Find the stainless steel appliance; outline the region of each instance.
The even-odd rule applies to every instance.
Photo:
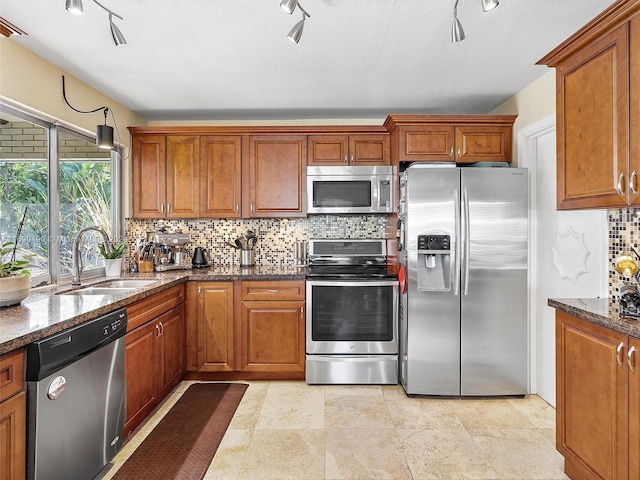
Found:
[[[185,246],[192,241],[189,233],[176,232],[172,233],[161,231],[159,232],[149,232],[146,239],[152,244],[152,253],[155,271],[162,271],[183,269],[187,269],[193,266],[191,262],[186,259]]]
[[[395,167],[387,166],[344,166],[326,167],[307,167],[307,214],[364,214],[393,213],[395,204],[397,177]]]
[[[32,480],[93,479],[123,446],[121,434],[126,416],[124,366],[124,336],[127,325],[126,309],[120,309],[113,312],[27,346],[26,352],[27,404],[27,477]]]
[[[306,289],[306,381],[310,384],[398,384],[398,312],[399,292],[397,276],[387,268],[386,243],[385,239],[343,240],[312,239],[309,243]]]
[[[401,382],[407,394],[467,396],[520,395],[528,392],[527,278],[528,258],[528,175],[526,169],[506,168],[434,168],[424,164],[413,164],[401,174],[399,214],[400,228],[399,255],[402,265],[399,275],[402,284],[400,329],[401,333]]]

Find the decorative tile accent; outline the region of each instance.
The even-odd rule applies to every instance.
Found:
[[[190,234],[192,240],[188,248],[189,253],[196,246],[202,246],[207,250],[211,262],[217,265],[240,265],[240,253],[226,243],[233,243],[236,238],[250,230],[254,232],[258,238],[255,248],[255,260],[257,265],[291,265],[295,264],[294,247],[296,240],[308,240],[312,238],[385,238],[385,234],[390,217],[385,215],[350,216],[321,215],[298,219],[227,219],[143,220],[127,219],[126,230],[131,252],[133,252],[136,238],[147,238],[147,232],[155,232],[164,227],[169,232],[181,231]]]

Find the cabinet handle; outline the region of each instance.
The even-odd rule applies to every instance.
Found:
[[[633,372],[635,372],[634,362],[633,359],[635,352],[635,347],[632,346],[629,350],[628,353],[627,357],[627,361],[629,369]]]
[[[170,203],[167,203],[167,215],[171,214],[170,213]]]
[[[250,206],[250,210],[252,213],[255,212],[254,205],[253,201]]]
[[[353,163],[355,159],[355,154],[352,152],[350,155],[350,162]]]
[[[346,165],[348,162],[348,154],[345,150],[344,157],[344,161],[343,161]]]
[[[458,147],[457,152],[457,158],[459,159],[461,156],[461,149],[462,148]]]
[[[279,293],[279,290],[275,289],[268,289],[267,292],[270,293]]]
[[[635,170],[631,173],[631,178],[629,184],[630,190],[633,195],[637,195],[637,175]]]
[[[159,338],[160,336],[160,328],[158,324],[156,324],[155,327],[157,333],[156,334],[156,338]]]
[[[162,203],[161,206],[161,212],[164,216],[164,203]]]
[[[159,322],[160,330],[160,335],[161,337],[164,333],[164,326],[162,322]]]
[[[624,343],[622,341],[618,346],[616,350],[616,356],[618,365],[621,367],[623,366],[622,353],[624,347]]]
[[[452,159],[454,155],[454,150],[453,143],[450,147],[450,151],[449,155]]]
[[[235,208],[235,212],[238,213],[239,211],[239,203],[237,203]]]
[[[198,298],[202,298],[202,289],[200,285],[198,287]]]
[[[305,319],[304,310],[304,306],[303,306],[301,307],[300,308],[300,319],[303,320]]]
[[[616,189],[620,195],[624,195],[625,192],[623,188],[624,183],[624,172],[622,172],[619,177]]]

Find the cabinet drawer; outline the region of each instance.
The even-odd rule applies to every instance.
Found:
[[[23,349],[19,349],[4,355],[0,356],[0,402],[1,402],[24,389],[24,354]]]
[[[303,300],[305,297],[305,281],[243,281],[241,289],[241,299],[244,301],[279,300]]]
[[[174,307],[183,303],[185,298],[183,285],[178,285],[135,303],[127,307],[128,322],[127,331],[131,331],[138,327],[155,318]]]

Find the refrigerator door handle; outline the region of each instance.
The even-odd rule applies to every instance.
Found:
[[[462,206],[464,221],[464,231],[463,236],[464,252],[464,256],[463,295],[468,295],[469,283],[469,260],[470,256],[469,219],[469,208],[468,193],[467,188],[463,189]]]
[[[455,226],[455,250],[454,273],[454,295],[459,295],[460,291],[460,276],[461,266],[460,262],[462,250],[461,241],[461,237],[460,198],[459,191],[455,189],[454,194]]]

